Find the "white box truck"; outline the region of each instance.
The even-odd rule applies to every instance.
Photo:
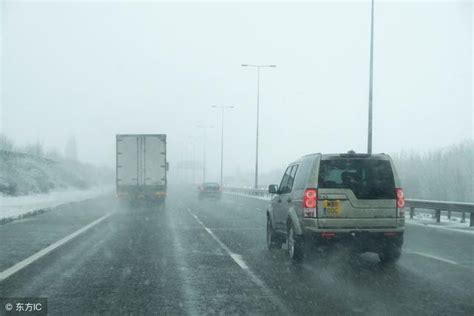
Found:
[[[164,202],[167,192],[167,179],[168,163],[166,159],[166,134],[118,134],[116,137],[116,187],[117,197],[121,199],[132,200],[142,199],[153,200],[160,202]]]

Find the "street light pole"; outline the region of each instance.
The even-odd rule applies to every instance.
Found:
[[[255,174],[254,185],[255,189],[258,189],[258,172],[259,152],[259,100],[260,80],[260,67],[258,67],[257,70],[257,114],[256,135],[256,148],[255,169]]]
[[[256,190],[258,187],[258,173],[259,151],[259,98],[260,92],[259,94],[260,86],[260,68],[274,68],[277,66],[275,65],[260,65],[242,64],[242,67],[252,67],[257,68],[257,112],[256,133],[256,150],[255,171],[255,179],[254,186]]]
[[[192,183],[194,186],[195,182],[195,148],[194,143],[193,141],[192,148]]]
[[[214,104],[213,108],[220,108],[221,110],[221,160],[220,181],[220,185],[223,186],[223,167],[224,139],[224,117],[225,109],[230,109],[235,107],[233,106],[215,106]]]
[[[368,154],[372,154],[372,135],[373,105],[373,59],[374,37],[374,0],[371,0],[371,27],[370,50],[370,59],[369,82],[369,100],[368,123],[368,148],[367,150]]]
[[[193,139],[190,135],[188,138],[190,140],[192,147],[192,183],[194,186],[195,182],[195,144],[194,137]]]
[[[207,182],[206,181],[206,129],[209,128],[213,128],[213,126],[197,126],[198,128],[202,128],[204,133],[203,142],[203,183]]]

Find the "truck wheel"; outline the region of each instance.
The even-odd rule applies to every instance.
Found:
[[[394,263],[398,261],[401,255],[401,247],[396,245],[388,245],[378,253],[379,258],[382,264],[389,264]]]
[[[266,234],[267,248],[270,250],[282,249],[282,242],[275,233],[274,229],[272,227],[271,222],[269,217],[267,217],[267,221]]]
[[[302,237],[297,235],[294,228],[293,223],[290,223],[289,228],[288,226],[287,238],[288,254],[291,260],[298,262],[303,260],[304,256],[304,241]]]

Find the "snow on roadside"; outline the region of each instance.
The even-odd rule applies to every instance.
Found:
[[[241,193],[237,193],[233,192],[223,191],[223,193],[231,195],[240,196],[242,196],[257,199],[268,201],[270,201],[270,197],[258,196],[246,194]]]
[[[78,202],[99,196],[108,193],[112,192],[113,188],[114,187],[109,186],[105,187],[96,187],[86,190],[53,191],[47,194],[39,194],[13,197],[9,196],[0,196],[0,220],[6,218],[15,218],[25,214],[44,209],[51,208],[64,204],[72,202]]]
[[[409,219],[409,214],[406,214],[406,223],[409,224],[422,226],[439,229],[459,232],[471,234],[474,234],[474,227],[470,227],[470,222],[469,215],[467,212],[465,223],[462,223],[461,220],[460,213],[456,212],[452,212],[453,215],[450,220],[446,215],[441,215],[440,222],[441,223],[437,223],[430,213],[421,213],[415,214],[413,219]]]

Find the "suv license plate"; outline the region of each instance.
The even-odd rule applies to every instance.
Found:
[[[325,215],[332,216],[340,216],[341,212],[341,204],[340,200],[323,200],[323,211]]]

